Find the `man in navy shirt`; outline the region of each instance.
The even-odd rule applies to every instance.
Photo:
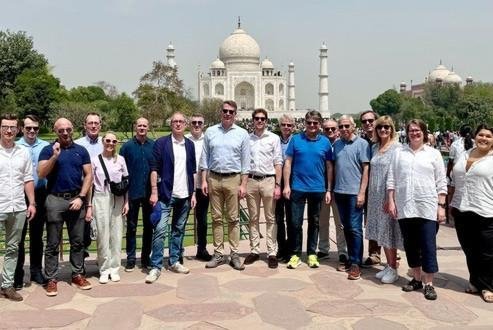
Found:
[[[39,156],[38,175],[40,179],[47,178],[47,187],[48,195],[46,200],[47,222],[47,243],[45,253],[45,270],[47,281],[46,292],[47,296],[57,296],[58,257],[60,242],[62,238],[63,223],[66,222],[70,243],[70,261],[72,269],[72,285],[84,290],[91,289],[91,285],[83,275],[84,267],[84,227],[86,221],[91,222],[90,218],[86,216],[86,209],[93,206],[87,203],[87,196],[92,185],[92,171],[89,153],[84,147],[74,143],[72,139],[73,127],[72,123],[67,118],[59,118],[54,125],[54,130],[57,135],[57,141],[43,148]]]
[[[152,211],[152,207],[149,201],[151,191],[150,186],[150,163],[152,159],[152,153],[154,141],[147,137],[149,125],[147,118],[138,118],[135,124],[135,136],[124,144],[120,150],[120,155],[124,157],[127,165],[129,176],[129,189],[128,193],[129,201],[129,211],[127,217],[126,246],[127,260],[125,271],[130,272],[134,270],[136,262],[136,233],[140,208],[142,207],[143,228],[141,258],[141,264],[142,268],[147,268],[150,264],[150,259],[153,229],[150,220],[150,215]]]

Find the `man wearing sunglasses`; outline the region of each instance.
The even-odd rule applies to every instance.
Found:
[[[329,257],[330,244],[329,237],[329,227],[331,213],[332,213],[336,230],[336,240],[339,262],[338,270],[344,271],[347,261],[347,247],[344,235],[342,224],[341,224],[338,210],[333,199],[330,204],[322,204],[320,215],[319,236],[318,247],[319,251],[316,255],[320,261]],[[332,147],[339,137],[338,125],[336,120],[332,119],[327,119],[322,124],[324,135],[330,140]]]
[[[308,218],[307,241],[308,267],[313,268],[319,268],[319,262],[316,253],[319,230],[319,216],[322,203],[330,204],[331,198],[333,171],[332,162],[332,147],[329,140],[320,134],[320,126],[322,122],[322,115],[317,111],[309,111],[305,116],[305,131],[293,136],[287,148],[283,172],[284,188],[283,192],[284,197],[291,200],[292,215],[291,224],[287,229],[291,231],[290,240],[290,250],[292,254],[287,266],[290,270],[301,266],[302,240],[303,232],[302,228],[305,204],[308,203]]]
[[[224,243],[223,218],[227,222],[229,243],[231,251],[230,264],[235,270],[243,270],[244,266],[240,260],[238,250],[240,234],[239,219],[239,198],[246,197],[246,189],[250,165],[250,152],[248,132],[234,123],[237,109],[237,104],[233,101],[224,101],[221,108],[221,123],[210,127],[206,131],[204,139],[203,152],[200,163],[202,174],[202,190],[204,194],[209,196],[212,210],[212,228],[214,239],[214,257],[206,264],[206,268],[214,268],[226,262],[224,254]]]
[[[41,285],[45,283],[45,279],[42,270],[43,244],[43,236],[46,219],[45,202],[47,194],[46,189],[46,179],[39,179],[37,173],[39,155],[42,149],[50,143],[43,140],[38,137],[39,129],[39,118],[34,115],[27,115],[22,124],[22,129],[23,135],[15,144],[25,147],[29,152],[32,163],[33,170],[35,201],[37,208],[36,216],[30,221],[26,221],[22,234],[22,238],[19,247],[19,253],[15,275],[14,286],[17,290],[23,287],[25,252],[24,241],[29,227],[29,245],[30,267],[30,281]]]
[[[197,172],[195,175],[196,192],[195,221],[197,240],[197,246],[196,259],[207,262],[211,260],[212,257],[206,249],[207,243],[207,216],[209,204],[209,197],[203,194],[201,188],[202,180],[201,173],[199,169],[199,164],[202,153],[204,138],[203,127],[204,129],[204,118],[202,114],[192,114],[190,121],[190,133],[185,136],[194,143],[197,167]]]
[[[373,137],[375,133],[374,123],[378,116],[373,110],[366,110],[360,114],[360,120],[362,124],[362,130],[363,128],[362,137],[370,144],[370,152],[372,151],[371,147],[373,144]],[[372,240],[368,240],[368,258],[363,262],[363,266],[367,266],[376,265],[380,264],[381,260],[381,248],[376,241]],[[367,206],[365,201],[365,216],[365,224],[366,222],[366,218]]]
[[[13,301],[21,301],[24,299],[13,287],[19,247],[26,218],[29,222],[35,216],[36,210],[34,191],[32,163],[29,153],[25,148],[15,144],[15,137],[18,131],[18,121],[16,116],[12,114],[3,114],[0,119],[1,128],[0,133],[0,181],[2,185],[0,192],[0,222],[5,230],[5,255],[1,275],[2,280],[0,294],[6,298]]]
[[[276,227],[274,209],[275,201],[278,200],[281,194],[281,174],[283,161],[280,140],[277,135],[267,130],[267,125],[268,115],[265,109],[260,108],[254,110],[252,114],[254,130],[250,135],[250,149],[251,153],[250,172],[248,176],[247,193],[246,197],[250,219],[249,226],[249,233],[251,253],[245,259],[244,264],[249,265],[259,260],[260,246],[259,224],[260,210],[261,202],[263,206],[264,217],[266,224],[266,240],[268,259],[268,268],[278,268],[277,252]]]
[[[349,259],[348,279],[353,280],[359,280],[361,275],[360,267],[362,262],[363,252],[363,232],[362,228],[363,218],[363,210],[368,182],[368,174],[370,158],[370,148],[368,142],[355,134],[355,125],[354,120],[351,116],[343,115],[338,119],[338,127],[340,134],[340,138],[334,144],[335,166],[335,177],[334,194],[336,205],[337,205],[347,244]]]
[[[67,118],[58,118],[53,126],[57,137],[56,141],[42,149],[39,157],[38,174],[40,179],[47,178],[47,189],[48,195],[45,202],[47,215],[47,242],[45,252],[45,274],[47,278],[46,295],[51,296],[57,296],[58,257],[63,225],[66,221],[70,244],[70,262],[72,270],[72,285],[84,291],[93,288],[83,274],[84,270],[84,228],[86,223],[92,220],[86,216],[86,208],[92,207],[87,200],[87,196],[92,186],[92,171],[90,155],[84,147],[74,143],[72,139],[73,129],[72,123]]]

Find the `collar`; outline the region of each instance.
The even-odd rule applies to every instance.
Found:
[[[280,139],[282,144],[288,144],[290,141],[293,135],[292,133],[291,135],[289,135],[287,139],[284,140],[282,137],[282,135],[280,135]]]
[[[94,139],[92,139],[87,135],[85,136],[87,140],[89,143],[90,144],[98,144],[98,143],[100,139],[100,137],[98,136]]]
[[[147,136],[145,139],[143,143],[140,142],[140,139],[139,141],[135,135],[133,138],[134,142],[138,144],[142,144],[147,143],[149,142],[149,138]]]
[[[321,135],[319,132],[314,139],[308,138],[308,135],[307,137],[306,132],[303,132],[303,136],[305,140],[306,139],[308,141],[316,141],[320,140],[321,136]]]
[[[29,144],[24,137],[22,137],[20,138],[17,143],[24,146],[29,147],[34,147],[38,145],[41,141],[37,136],[35,140],[33,143],[34,144]]]
[[[185,143],[185,137],[182,137],[184,138],[180,141],[176,139],[175,138],[171,133],[171,139],[174,144],[180,145],[184,145]]]
[[[202,132],[200,136],[197,138],[196,138],[190,133],[186,135],[186,137],[193,141],[199,141],[204,139],[204,133]]]

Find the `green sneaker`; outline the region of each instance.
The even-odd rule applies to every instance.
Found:
[[[299,257],[296,255],[292,255],[287,265],[287,268],[290,269],[295,269],[299,266],[301,265],[301,261]]]
[[[317,256],[318,255],[313,254],[308,256],[308,266],[311,268],[318,268],[320,264],[319,263]]]

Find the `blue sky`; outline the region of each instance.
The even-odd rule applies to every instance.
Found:
[[[268,55],[277,70],[286,71],[289,61],[295,62],[297,108],[318,108],[318,94],[319,47],[324,40],[329,48],[329,105],[331,112],[354,113],[369,108],[369,100],[387,89],[398,86],[401,81],[419,83],[441,60],[448,67],[454,66],[455,71],[464,78],[469,75],[480,81],[493,81],[493,0],[469,1],[377,1],[286,1],[160,0],[88,0],[84,1],[62,0],[0,0],[0,30],[23,30],[34,38],[35,48],[47,56],[55,75],[69,88],[80,85],[89,85],[101,80],[114,84],[120,91],[131,92],[137,87],[139,78],[150,69],[153,60],[165,60],[165,50],[170,40],[174,44],[181,77],[195,97],[197,82],[197,69],[206,70],[217,56],[220,44],[236,28],[237,16],[241,16],[242,26],[260,45],[262,59]]]

